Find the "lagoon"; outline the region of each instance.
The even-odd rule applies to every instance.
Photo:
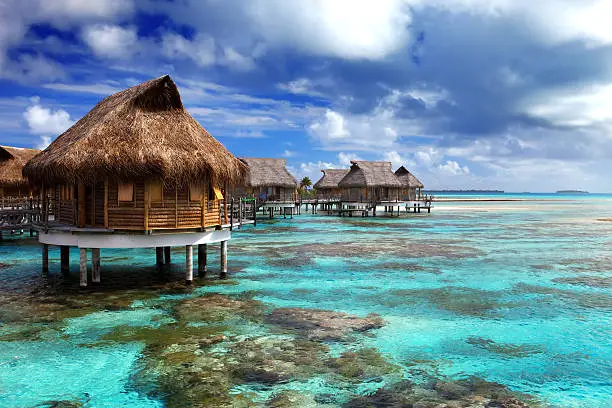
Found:
[[[176,248],[173,270],[156,271],[154,250],[103,250],[103,284],[79,291],[77,253],[73,252],[70,276],[59,273],[59,249],[50,250],[50,275],[40,275],[40,248],[34,239],[9,235],[0,245],[0,407],[52,406],[58,403],[97,407],[102,406],[364,406],[368,401],[391,406],[403,397],[423,401],[445,400],[477,401],[499,391],[497,384],[536,404],[564,407],[603,407],[612,404],[612,329],[612,221],[612,195],[500,195],[518,201],[460,202],[437,203],[432,213],[391,218],[345,218],[304,214],[293,219],[265,221],[235,233],[229,247],[230,279],[216,280],[217,250],[210,255],[211,275],[188,288],[183,283],[182,248]],[[333,311],[338,314],[304,313],[300,309]],[[319,329],[323,321],[333,326]]]

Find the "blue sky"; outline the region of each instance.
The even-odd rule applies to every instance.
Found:
[[[0,143],[26,147],[45,146],[108,94],[168,72],[176,80],[188,111],[237,156],[286,157],[294,174],[319,179],[320,168],[346,166],[351,159],[386,160],[406,165],[430,188],[491,188],[512,191],[549,191],[579,187],[593,191],[612,191],[612,2],[605,0],[332,0],[87,0],[0,0]]]

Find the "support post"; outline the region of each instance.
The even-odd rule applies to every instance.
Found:
[[[186,245],[186,265],[185,276],[186,284],[191,284],[193,280],[193,249],[192,245]]]
[[[80,248],[80,286],[82,287],[86,287],[87,285],[87,249],[85,248]]]
[[[220,259],[220,278],[225,278],[227,275],[227,241],[222,241],[221,243],[220,252],[221,250]]]
[[[165,247],[164,248],[164,262],[167,266],[168,265],[171,263],[171,247],[167,246]]]
[[[164,264],[163,256],[163,247],[156,247],[156,264],[158,267]]]
[[[92,282],[95,283],[100,283],[101,272],[100,267],[100,248],[92,248]]]
[[[233,216],[234,212],[234,199],[232,196],[230,203],[230,231],[233,230],[234,218]],[[225,218],[227,224],[227,207],[225,204]]]
[[[69,258],[70,254],[68,246],[61,246],[60,249],[60,267],[61,271],[67,273],[69,270],[70,259]]]
[[[42,271],[44,274],[48,273],[48,253],[49,245],[47,244],[43,244],[42,251]]]
[[[202,277],[205,277],[207,272],[207,244],[199,244],[198,247],[198,275]]]
[[[257,200],[255,197],[253,200],[253,215],[254,227],[258,226],[257,225]]]

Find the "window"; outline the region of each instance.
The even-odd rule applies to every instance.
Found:
[[[202,200],[202,187],[201,185],[191,184],[189,187],[189,193],[190,201],[193,201],[198,202]]]
[[[119,183],[118,186],[118,200],[121,202],[129,202],[133,201],[134,197],[134,185],[130,183]]]
[[[213,188],[214,191],[215,199],[219,200],[223,200],[224,198],[222,193],[220,189],[216,187]]]
[[[150,198],[151,202],[162,202],[163,200],[163,187],[161,183],[162,182],[151,182],[150,185]]]

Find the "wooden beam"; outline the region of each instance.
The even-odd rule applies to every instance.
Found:
[[[207,244],[199,244],[198,247],[198,275],[202,277],[206,276],[207,270]]]
[[[86,226],[86,201],[85,186],[83,183],[79,183],[77,188],[78,200],[77,198],[78,210],[78,226],[82,228]]]
[[[80,286],[82,287],[86,287],[87,285],[87,249],[85,248],[80,248]]]
[[[207,185],[205,182],[202,188],[201,207],[201,227],[205,229],[206,208],[207,203],[206,201],[206,197],[208,193]]]
[[[227,200],[228,202],[227,193],[227,183],[224,187],[223,192],[224,204],[224,224],[227,224],[228,222],[228,215]]]
[[[104,186],[104,227],[109,229],[108,203],[108,179],[105,179]]]
[[[178,223],[179,225],[178,218],[178,187],[175,187],[175,203],[174,201],[175,209],[175,228],[178,228]]]
[[[186,245],[186,271],[185,279],[187,284],[191,284],[193,280],[193,249],[192,245]]]
[[[92,282],[96,283],[100,283],[100,248],[92,248]]]
[[[149,211],[151,200],[150,188],[150,184],[149,182],[145,182],[144,201],[144,227],[145,231],[149,231]]]
[[[96,213],[95,198],[96,187],[95,182],[92,187],[91,204],[91,225],[94,226],[95,226],[95,211]]]
[[[222,241],[220,247],[220,278],[225,278],[227,275],[227,241]]]

